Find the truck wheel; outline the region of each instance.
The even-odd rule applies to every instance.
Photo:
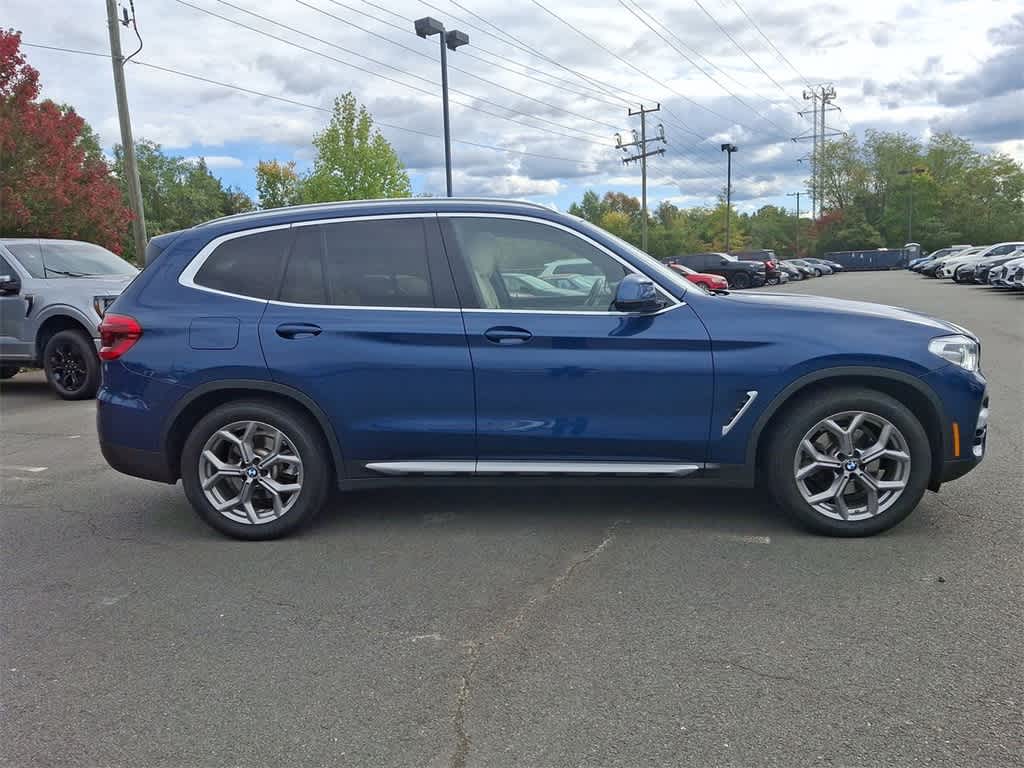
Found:
[[[69,400],[93,399],[100,384],[100,369],[99,360],[93,342],[84,332],[76,330],[64,330],[53,335],[46,344],[43,353],[44,370],[49,384],[61,398]]]
[[[846,388],[820,392],[802,400],[789,412],[769,442],[766,480],[777,503],[807,529],[829,535],[846,537],[871,535],[889,529],[903,520],[918,504],[927,487],[932,463],[930,440],[919,420],[907,407],[887,394],[868,389]]]
[[[750,276],[745,272],[739,272],[733,276],[732,288],[741,289],[749,288],[751,284]]]

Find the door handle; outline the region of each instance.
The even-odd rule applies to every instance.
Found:
[[[532,333],[522,328],[517,327],[497,326],[489,329],[484,332],[484,336],[493,343],[507,345],[524,343],[528,341],[532,338]]]
[[[322,331],[320,327],[314,324],[304,323],[287,323],[277,326],[276,331],[277,335],[283,338],[290,339],[298,339],[312,337],[319,335]]]

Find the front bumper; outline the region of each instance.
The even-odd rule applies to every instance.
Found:
[[[935,461],[929,486],[930,490],[937,490],[941,484],[959,478],[977,466],[984,458],[987,448],[987,431],[989,416],[989,399],[986,380],[980,372],[969,372],[951,364],[927,374],[923,379],[937,395],[942,406],[939,416],[942,439],[936,447],[934,457]]]

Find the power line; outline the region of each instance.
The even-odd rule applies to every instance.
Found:
[[[576,117],[609,127],[609,124],[581,114],[570,111],[488,79],[468,70],[449,63],[449,69],[462,73],[495,87],[509,92],[515,95],[538,103],[551,109],[559,110]],[[310,4],[304,0],[295,0],[301,5],[347,25],[399,47],[415,55],[433,62],[433,57],[418,50],[399,42]],[[586,134],[596,138],[601,138],[596,134]],[[342,3],[335,3],[340,6],[345,7]],[[224,0],[216,0],[220,3]]]
[[[277,41],[404,87],[437,98],[436,92],[398,80],[394,78],[324,53],[320,51],[193,4],[185,0],[174,0],[180,4]],[[274,21],[257,13],[240,8],[224,0],[216,1],[250,14],[268,23],[275,24],[295,33],[311,39],[432,86],[437,86],[434,81],[363,55],[339,45],[289,26]],[[596,134],[592,134],[534,115],[528,114],[475,95],[452,88],[452,92],[477,101],[565,130],[574,131],[598,138],[603,138]],[[473,104],[456,101],[460,106],[519,124],[523,123],[507,116],[493,113]],[[555,133],[549,129],[529,124],[524,125],[529,128],[550,133]],[[584,140],[602,146],[608,146],[603,141]],[[615,129],[614,125],[593,121]],[[564,137],[566,134],[555,134]]]
[[[597,90],[575,90],[581,86],[572,81],[553,75],[549,72],[509,58],[485,48],[474,42],[472,46],[473,52],[466,50],[460,51],[460,55],[503,70],[520,77],[524,77],[551,87],[556,87],[578,96],[618,107],[625,103],[623,100],[612,100]],[[363,16],[384,25],[415,36],[415,32],[408,27],[412,20],[396,12],[369,0],[364,0],[364,3],[399,18],[405,23],[401,25],[355,8],[337,0],[327,0],[332,4]],[[536,74],[526,74],[507,64],[514,64]],[[492,61],[479,55],[483,53],[504,60],[502,61]]]
[[[264,98],[331,114],[333,109],[300,101],[292,98],[276,95],[194,74],[135,59],[130,64],[166,73]],[[564,162],[581,167],[594,165],[594,162],[580,162],[578,159],[520,150],[461,139],[451,139],[456,143],[505,153]],[[65,47],[26,42],[22,41],[23,46],[61,52],[71,53],[109,59],[110,54]],[[374,124],[387,128],[435,139],[441,139],[439,135],[420,130],[397,125],[374,119]]]
[[[713,109],[693,100],[659,80],[649,73],[634,64],[570,23],[553,11],[545,6],[537,0],[530,0],[533,4],[565,25],[587,40],[632,69],[673,94],[696,107],[728,123],[735,123],[753,132],[757,130],[738,121],[732,119],[720,113]],[[707,137],[699,137],[704,141]],[[673,114],[666,109],[668,113]]]
[[[635,17],[666,44],[682,56],[692,65],[734,99],[742,104],[763,120],[776,128],[780,133],[785,131],[782,127],[762,113],[719,81],[698,64],[684,51],[667,38],[623,0],[618,0],[619,4]],[[660,24],[652,15],[644,11],[651,19]]]
[[[759,34],[785,63],[789,66],[804,83],[810,87],[810,82],[775,45],[768,37],[740,3],[738,0],[731,0]]]
[[[773,83],[792,101],[796,104],[798,109],[802,106],[783,86],[754,59],[735,39],[718,21],[699,0],[693,0],[704,13],[733,44],[749,60]]]

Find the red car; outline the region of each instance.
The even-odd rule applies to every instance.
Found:
[[[698,272],[690,268],[680,264],[669,264],[671,268],[681,273],[690,281],[705,288],[710,291],[723,290],[728,289],[728,281],[723,277],[718,275]]]

